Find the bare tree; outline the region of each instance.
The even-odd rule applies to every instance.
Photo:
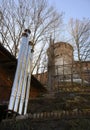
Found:
[[[11,53],[17,57],[18,50],[20,41],[21,34],[22,32],[25,28],[29,28],[31,31],[32,32],[31,37],[32,41],[35,47],[38,44],[40,47],[40,44],[43,44],[43,40],[48,39],[49,35],[50,34],[52,33],[53,34],[59,27],[62,23],[62,19],[63,13],[59,14],[53,7],[49,7],[48,4],[49,3],[45,0],[9,0],[3,0],[1,5],[0,6],[0,11],[2,12],[4,21],[3,19],[2,25],[0,28],[0,41],[1,41],[3,45],[7,47]]]
[[[89,60],[90,60],[90,20],[85,18],[82,20],[75,19],[77,20],[75,20],[71,19],[69,23],[69,31],[71,35],[72,39],[72,44],[74,47],[74,52],[75,58],[77,58],[79,65],[79,74],[82,80],[82,86],[83,84],[83,78],[84,80],[83,76],[83,72],[82,74],[83,70],[82,61]]]
[[[72,39],[72,44],[74,47],[76,54],[77,52],[77,57],[79,61],[83,61],[88,59],[89,57],[90,59],[90,20],[88,19],[83,18],[85,19],[81,20],[76,19],[76,20],[71,19],[69,23],[69,31],[71,35]]]

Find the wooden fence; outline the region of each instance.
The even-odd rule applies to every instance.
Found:
[[[31,113],[24,116],[18,116],[17,115],[16,120],[23,119],[29,119],[30,118],[32,120],[39,120],[48,119],[46,120],[51,119],[69,119],[84,118],[90,118],[90,110],[88,109],[89,110],[76,111],[78,110],[68,111],[60,111],[46,112],[35,113],[31,114]]]

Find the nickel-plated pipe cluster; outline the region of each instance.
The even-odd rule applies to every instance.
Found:
[[[19,53],[18,58],[17,66],[14,80],[12,88],[12,90],[9,103],[8,109],[9,111],[13,111],[20,114],[24,114],[24,116],[27,112],[28,101],[29,97],[30,87],[31,75],[32,59],[32,52],[33,54],[32,48],[33,50],[32,46],[32,42],[29,42],[29,37],[30,33],[31,33],[29,29],[26,29],[22,35],[20,49]]]

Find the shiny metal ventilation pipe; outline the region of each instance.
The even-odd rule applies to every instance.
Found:
[[[30,64],[32,61],[32,46],[29,41],[28,52],[26,64],[26,70],[24,75],[24,79],[22,89],[21,97],[19,109],[19,114],[22,114],[23,112],[23,105],[25,108],[24,103],[25,105],[25,99],[26,97],[24,96],[27,96],[26,92],[28,84],[27,81],[28,75],[31,75],[30,69],[29,71],[28,68],[31,68],[31,64]],[[30,91],[30,90],[31,89],[27,90]],[[31,79],[30,78],[30,80],[31,80]],[[30,84],[29,85],[30,87]]]
[[[17,112],[19,104],[21,92],[22,91],[22,87],[24,78],[24,76],[26,69],[26,64],[28,56],[28,44],[27,44],[23,53],[24,53],[24,55],[22,63],[22,69],[20,74],[19,85],[18,83],[18,88],[16,96],[15,104],[14,109],[15,112]],[[28,42],[27,41],[27,43],[28,43]]]
[[[24,112],[24,116],[27,112],[27,108],[29,99],[30,85],[31,79],[32,65],[33,51],[33,46],[32,42],[29,42],[29,43],[31,47],[31,51],[29,56],[29,60],[28,73],[27,83],[26,94],[25,103]]]
[[[28,73],[27,84],[26,94],[25,103],[24,112],[24,116],[27,112],[28,103],[29,97],[30,87],[31,79],[32,65],[33,51],[33,46],[32,42],[29,42],[29,43],[31,47],[31,51],[30,54],[31,52],[29,59]]]
[[[24,78],[24,74],[26,63],[27,54],[28,50],[28,41],[29,43],[28,39],[30,32],[30,30],[26,29],[22,35],[22,37],[20,49],[19,53],[17,66],[15,76],[13,85],[11,95],[9,104],[8,109],[9,110],[13,111],[14,109],[16,113],[18,109],[18,105],[20,98],[22,88],[22,84],[24,83],[22,83]]]

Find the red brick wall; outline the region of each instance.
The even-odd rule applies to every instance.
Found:
[[[7,78],[11,76],[8,72],[7,74],[7,70],[6,72],[3,68],[0,67],[0,102],[7,101],[9,100],[11,92],[11,90],[13,82],[13,76],[11,80]],[[33,98],[37,97],[40,93],[40,90],[36,87],[35,89],[35,86],[31,86],[30,95],[31,98]]]

